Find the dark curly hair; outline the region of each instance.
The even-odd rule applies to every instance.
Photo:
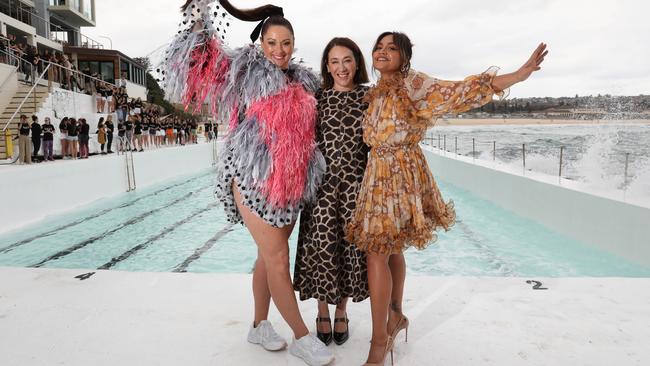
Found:
[[[387,36],[392,35],[393,37],[393,42],[398,48],[401,56],[402,62],[401,68],[400,70],[403,75],[407,75],[410,70],[411,66],[412,51],[413,45],[409,37],[405,34],[400,32],[392,31],[387,31],[380,34],[375,43],[373,47],[373,53],[376,49],[381,40]]]

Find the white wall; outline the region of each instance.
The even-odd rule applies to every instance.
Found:
[[[92,157],[86,160],[74,160],[18,166],[0,167],[0,191],[3,197],[0,213],[0,233],[16,229],[39,221],[48,216],[60,214],[102,198],[124,193],[127,188],[125,157],[114,155]],[[212,144],[205,144],[166,148],[133,154],[137,188],[141,189],[174,177],[195,173],[211,166],[212,152]]]
[[[89,153],[96,153],[100,151],[100,145],[97,141],[96,129],[99,119],[102,117],[106,118],[108,114],[102,113],[103,114],[96,113],[96,100],[94,96],[74,92],[58,88],[54,88],[37,114],[42,125],[45,117],[49,117],[56,130],[54,142],[54,151],[55,155],[60,154],[60,133],[58,126],[63,117],[72,117],[76,119],[85,118],[90,126],[90,130]],[[112,119],[117,127],[117,117],[115,113]],[[115,149],[117,139],[115,137],[113,147]]]
[[[426,147],[422,147],[433,173],[437,178],[456,186],[467,190],[478,196],[491,201],[522,216],[533,220],[557,232],[616,254],[629,260],[646,265],[650,265],[650,208],[624,202],[616,199],[599,196],[579,190],[579,184],[562,179],[526,172],[526,176],[507,171],[506,168],[449,153],[442,152]]]
[[[129,81],[127,81],[127,93],[130,99],[131,98],[140,98],[144,101],[148,100],[147,99],[147,88],[138,84],[133,83]]]
[[[18,80],[16,76],[16,68],[2,63],[0,63],[0,113],[4,111],[9,104],[18,88]],[[4,129],[4,125],[0,126],[0,130]]]

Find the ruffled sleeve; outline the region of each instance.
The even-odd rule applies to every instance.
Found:
[[[210,15],[209,6],[213,1],[207,0],[195,0],[184,14],[181,29],[176,35],[166,51],[161,67],[164,79],[164,88],[166,96],[172,101],[183,103],[186,109],[200,110],[204,103],[208,103],[215,114],[225,88],[233,54],[222,42],[218,32],[213,25],[213,20]]]
[[[446,113],[460,113],[483,106],[491,101],[495,93],[502,98],[507,94],[503,91],[497,91],[493,89],[492,82],[499,68],[493,67],[483,73],[470,76],[461,81],[446,81],[433,78],[421,72],[411,71],[405,80],[406,89],[415,109],[418,118],[434,123],[436,118]]]

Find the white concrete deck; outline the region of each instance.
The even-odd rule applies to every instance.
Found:
[[[99,271],[84,282],[73,277],[88,271],[9,268],[0,268],[0,366],[63,365],[97,366],[106,365],[197,365],[304,365],[286,351],[271,353],[246,342],[245,337],[251,320],[252,306],[249,275],[178,274]],[[539,279],[548,290],[533,290],[524,278],[438,278],[408,276],[405,312],[410,318],[409,343],[405,345],[403,332],[398,339],[395,357],[396,365],[650,365],[650,279],[569,278],[557,279]],[[334,365],[360,365],[365,361],[370,331],[369,301],[349,306],[351,338],[344,346],[331,346],[337,357]],[[301,302],[301,309],[310,329],[314,328],[315,302]],[[276,310],[272,309],[271,320],[281,335],[290,338],[289,328],[282,322]]]

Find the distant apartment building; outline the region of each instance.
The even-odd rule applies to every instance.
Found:
[[[129,94],[146,97],[146,72],[145,68],[126,55],[116,50],[110,50],[105,48],[104,44],[87,36],[82,33],[82,27],[96,27],[96,11],[95,0],[0,0],[0,34],[5,35],[14,35],[19,42],[28,44],[37,47],[40,54],[46,50],[66,53],[78,70],[83,71],[88,70],[92,73],[97,73],[106,82],[115,83],[124,73],[129,83]]]

